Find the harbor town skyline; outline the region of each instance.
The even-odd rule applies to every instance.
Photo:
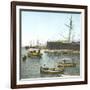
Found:
[[[72,22],[73,25],[72,36],[71,36],[73,41],[80,41],[81,35],[80,37],[81,27],[81,14],[79,13],[57,13],[49,12],[51,13],[43,12],[27,11],[23,11],[21,12],[22,22],[21,24],[22,28],[22,46],[31,45],[29,44],[35,45],[37,44],[37,40],[40,44],[45,45],[47,41],[58,41],[67,40],[68,36],[69,28],[65,26],[65,24],[69,24],[69,20],[72,15],[72,20],[73,24]]]

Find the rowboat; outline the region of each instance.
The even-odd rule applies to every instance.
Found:
[[[63,57],[62,62],[58,63],[58,66],[59,68],[62,64],[64,67],[72,67],[76,66],[76,62],[75,64],[71,58],[64,58]]]
[[[29,49],[27,55],[29,57],[41,57],[42,55],[42,54],[39,49],[31,49],[33,50]]]
[[[58,74],[63,73],[64,69],[64,67],[62,65],[61,67],[53,68],[48,68],[40,67],[40,73],[53,74]]]

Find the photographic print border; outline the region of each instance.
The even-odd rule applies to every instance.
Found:
[[[25,88],[36,87],[40,87],[55,86],[60,86],[71,85],[86,84],[87,84],[88,79],[87,76],[87,72],[88,74],[87,69],[87,18],[88,20],[87,15],[87,6],[79,5],[72,5],[60,4],[48,3],[44,3],[30,2],[26,2],[12,1],[11,4],[11,88]],[[17,84],[17,71],[16,67],[17,69],[17,63],[16,61],[17,57],[16,59],[17,55],[17,46],[16,48],[17,44],[17,40],[16,35],[17,37],[17,33],[16,24],[17,26],[16,22],[17,24],[16,17],[16,12],[17,14],[16,10],[16,6],[25,6],[40,7],[44,7],[51,8],[49,7],[54,8],[63,8],[67,9],[65,8],[74,9],[78,9],[76,10],[81,9],[85,10],[84,11],[84,25],[85,23],[84,28],[84,37],[85,35],[84,40],[84,50],[85,48],[84,57],[84,67],[85,65],[84,70],[84,81],[78,81],[70,82],[72,81],[68,82],[59,82],[43,83],[27,84],[26,83],[22,84],[18,85],[20,84]]]

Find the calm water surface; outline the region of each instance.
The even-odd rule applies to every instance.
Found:
[[[79,75],[80,73],[80,55],[79,54],[73,55],[61,55],[63,54],[57,55],[50,55],[47,53],[45,53],[43,52],[42,58],[27,58],[24,62],[21,57],[20,73],[22,73],[20,75],[21,79],[29,78],[33,78],[48,77],[59,77],[62,75],[60,74],[44,74],[40,73],[40,67],[46,65],[46,67],[52,68],[56,66],[58,62],[61,62],[62,58],[71,58],[74,60],[72,61],[78,64],[74,67],[69,67],[65,68],[64,73],[62,74],[67,75]],[[22,54],[21,52],[22,56],[26,54],[28,52],[24,49],[22,49]]]

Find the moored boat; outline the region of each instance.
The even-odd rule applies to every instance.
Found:
[[[22,58],[24,62],[27,58],[27,57],[25,54]]]
[[[49,68],[45,67],[47,68],[41,67],[40,66],[40,71],[41,73],[52,74],[58,74],[63,73],[64,69],[64,67],[62,65],[61,67],[53,68]]]
[[[59,63],[58,62],[58,67],[62,65],[65,67],[75,67],[76,66],[76,62],[75,64],[71,58],[65,58],[61,60],[63,61]]]
[[[65,67],[72,67],[76,66],[76,63],[61,63],[57,66],[59,67],[61,64]]]
[[[42,56],[42,52],[41,54],[40,49],[29,49],[28,54],[27,52],[28,57],[41,57]]]

